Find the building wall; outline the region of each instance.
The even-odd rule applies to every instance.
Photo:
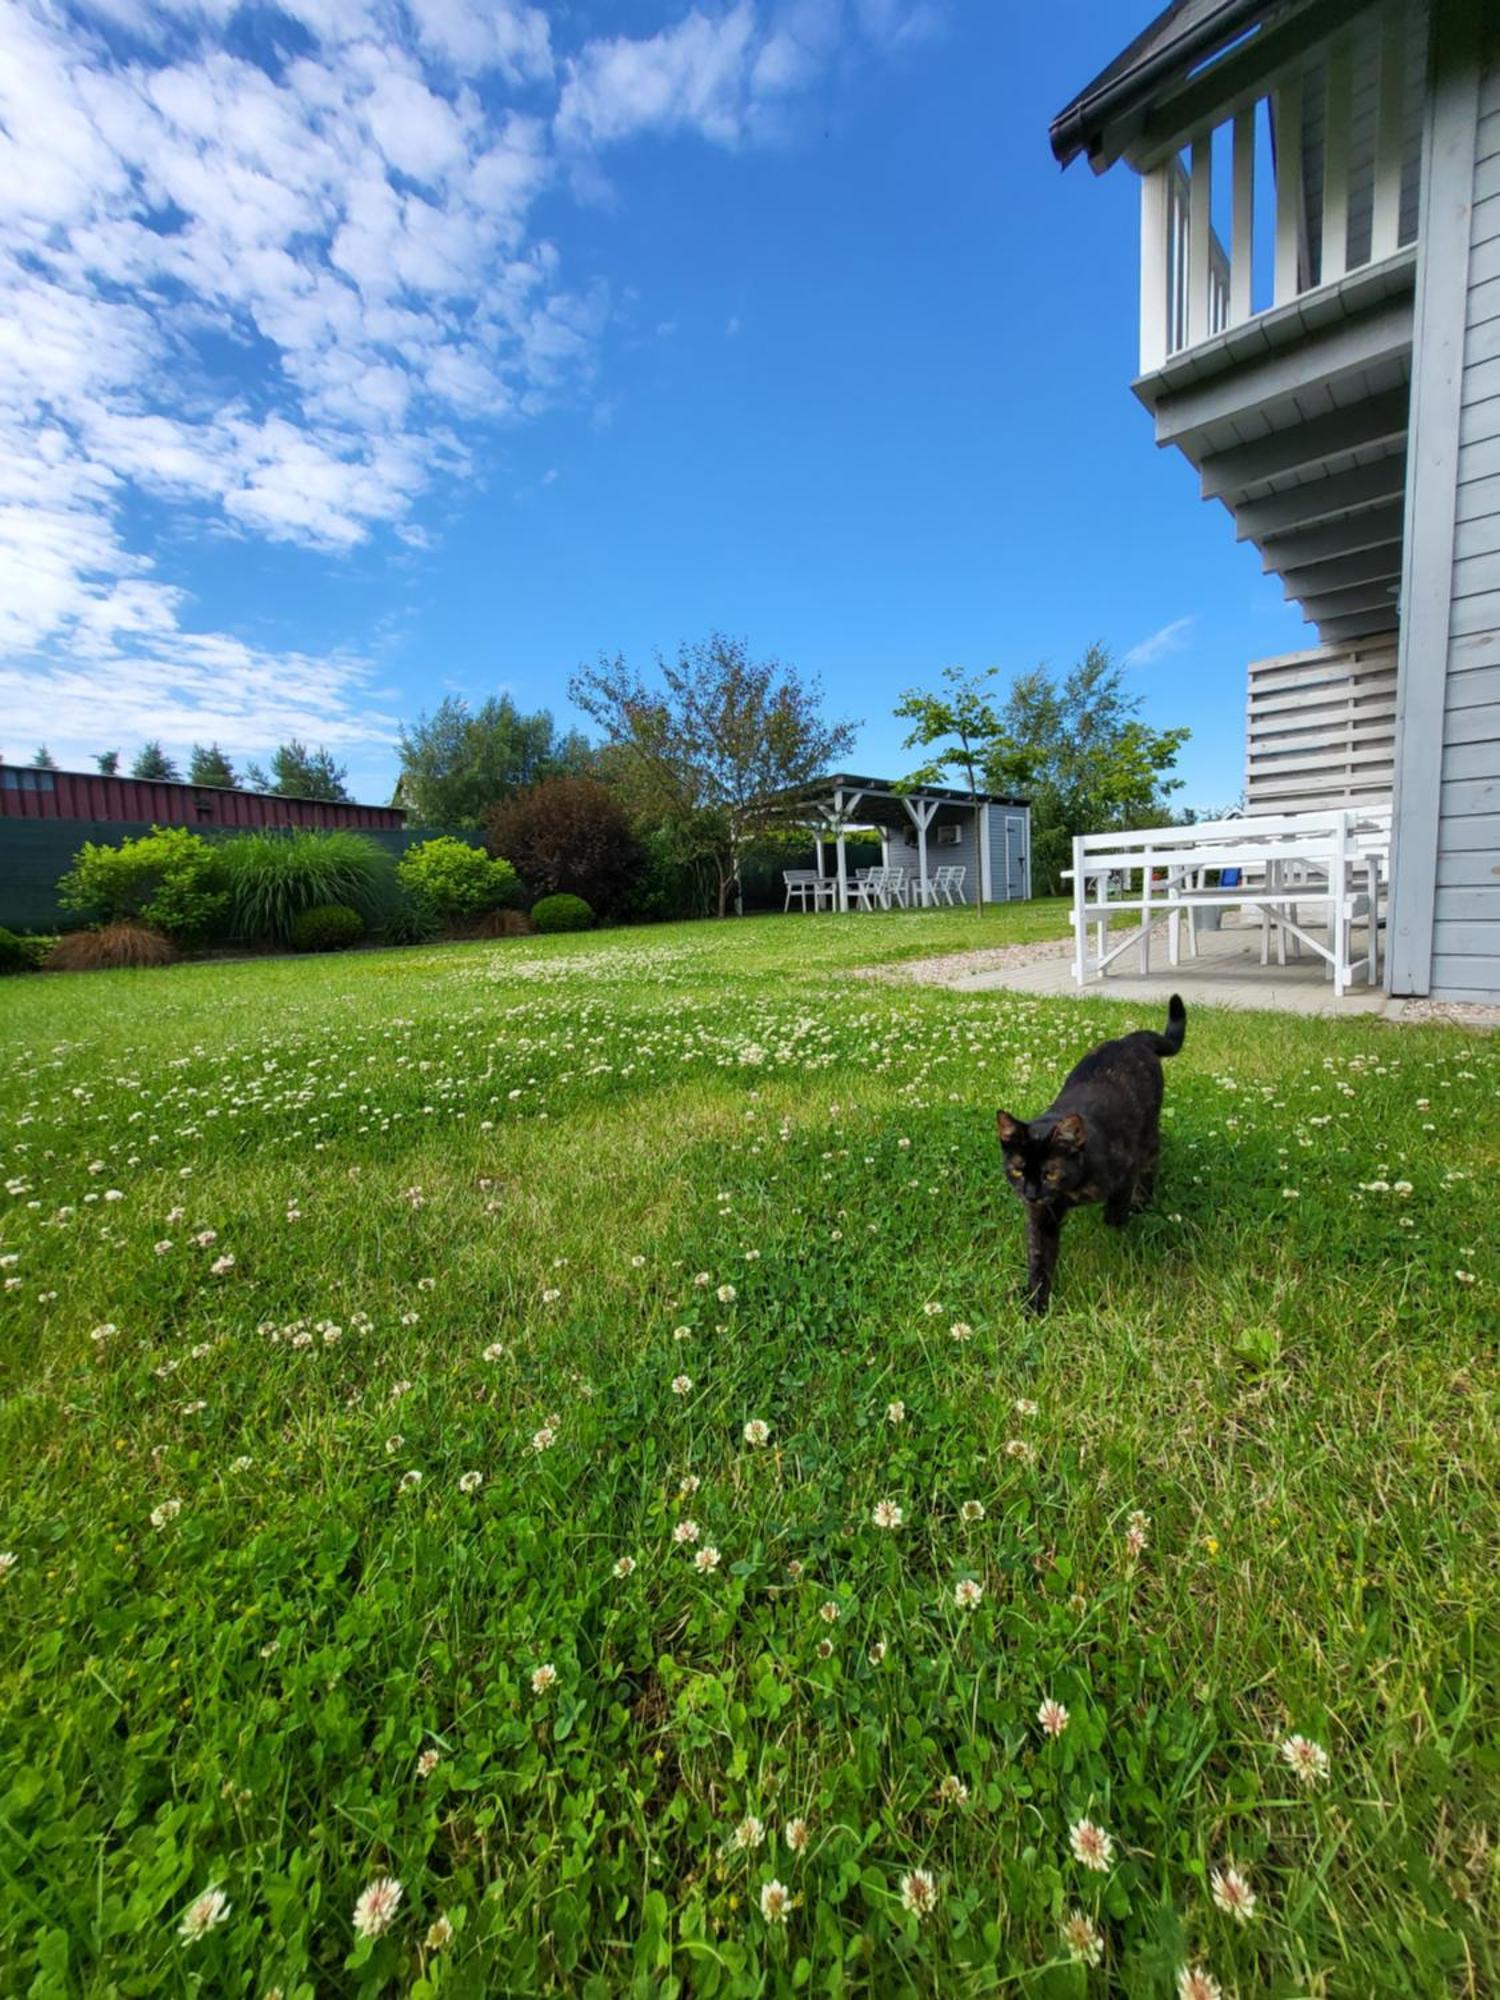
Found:
[[[1496,1000],[1500,995],[1500,28],[1491,20],[1478,106],[1458,438],[1456,514],[1443,727],[1436,880],[1432,935],[1431,990],[1438,997]]]
[[[1387,980],[1392,993],[1463,1001],[1500,1002],[1500,605],[1500,17],[1474,0],[1432,0],[1432,36],[1423,142],[1422,215],[1418,246],[1398,664],[1392,870],[1387,923]]]
[[[344,802],[284,798],[277,795],[168,781],[0,765],[0,819],[36,819],[237,828],[298,827],[400,830],[406,822],[401,809]]]

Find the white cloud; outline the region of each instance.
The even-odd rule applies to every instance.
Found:
[[[427,491],[484,461],[484,424],[521,422],[563,398],[600,405],[592,383],[610,302],[598,282],[570,280],[533,210],[562,172],[581,188],[591,157],[638,134],[682,132],[725,146],[770,135],[779,106],[823,76],[845,47],[894,47],[928,11],[904,0],[702,0],[651,35],[602,37],[559,55],[543,8],[515,0],[281,0],[280,11],[242,16],[232,50],[224,38],[235,0],[0,0],[0,681],[17,729],[86,735],[185,732],[253,750],[279,728],[334,742],[368,741],[388,720],[369,716],[358,664],[285,655],[286,692],[273,687],[281,656],[196,626],[200,608],[137,540],[140,497],[171,507],[199,530],[341,555],[384,533],[419,552],[429,538],[412,516]]]
[[[1126,669],[1147,666],[1184,649],[1196,618],[1190,615],[1175,619],[1130,648],[1123,656],[1122,664]]]

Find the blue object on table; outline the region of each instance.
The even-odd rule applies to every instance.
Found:
[[[1221,871],[1220,880],[1220,887],[1233,888],[1241,885],[1241,870],[1235,866]]]

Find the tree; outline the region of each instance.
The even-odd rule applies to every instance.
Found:
[[[96,763],[98,771],[101,775],[110,776],[116,775],[118,771],[120,753],[118,749],[113,749],[96,755]]]
[[[560,737],[550,712],[523,713],[508,694],[489,698],[475,711],[461,698],[448,696],[430,717],[425,714],[401,730],[398,741],[402,764],[397,796],[413,824],[470,829],[482,827],[490,807],[549,777],[586,773],[591,755],[587,741],[576,731]]]
[[[562,893],[584,899],[597,914],[608,917],[622,906],[643,869],[645,856],[622,799],[606,785],[593,778],[563,777],[548,779],[493,807],[488,817],[487,845],[491,854],[505,858],[516,868],[534,899]]]
[[[167,755],[158,740],[151,740],[145,744],[137,756],[130,773],[134,778],[167,782],[180,782],[180,774],[176,766]]]
[[[292,739],[278,747],[271,757],[269,773],[253,761],[246,766],[246,780],[253,789],[285,797],[347,803],[352,798],[346,786],[347,766],[338,765],[324,745],[312,750],[298,739]]]
[[[722,918],[737,895],[741,863],[749,846],[791,831],[800,818],[805,788],[851,747],[858,724],[823,720],[821,686],[774,659],[754,663],[744,642],[716,632],[700,643],[680,646],[676,660],[655,656],[660,687],[651,687],[617,655],[573,676],[569,696],[623,753],[625,784],[645,825],[670,829],[677,860],[709,858],[717,871],[717,912]]]
[[[32,767],[38,769],[54,770],[58,768],[55,761],[46,745],[42,744],[36,750],[31,761]]]
[[[1166,777],[1190,733],[1185,727],[1156,731],[1136,719],[1143,698],[1127,691],[1125,678],[1105,647],[1095,643],[1060,682],[1043,667],[1014,680],[983,762],[987,781],[996,790],[1020,790],[1031,798],[1033,882],[1038,889],[1057,894],[1063,887],[1060,872],[1071,864],[1071,838],[1081,833],[1171,822],[1168,796],[1181,788],[1181,780]]]
[[[987,691],[998,670],[992,667],[972,676],[956,665],[941,670],[948,691],[929,695],[913,688],[903,694],[894,714],[914,724],[902,747],[934,750],[934,756],[903,780],[904,789],[941,784],[955,767],[963,773],[976,812],[979,802],[980,778],[990,747],[1000,733],[1000,722]],[[982,898],[976,893],[976,909],[982,913]]]
[[[190,783],[238,790],[238,781],[230,759],[215,741],[211,746],[193,745],[190,758],[188,776]]]

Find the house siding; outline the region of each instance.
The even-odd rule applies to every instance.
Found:
[[[1500,29],[1490,25],[1480,84],[1470,234],[1457,471],[1453,584],[1445,686],[1430,990],[1436,998],[1493,1001],[1500,996]]]
[[[1026,862],[1029,845],[1029,813],[991,805],[987,812],[991,860],[991,898],[996,901],[1023,900],[1026,893]]]

